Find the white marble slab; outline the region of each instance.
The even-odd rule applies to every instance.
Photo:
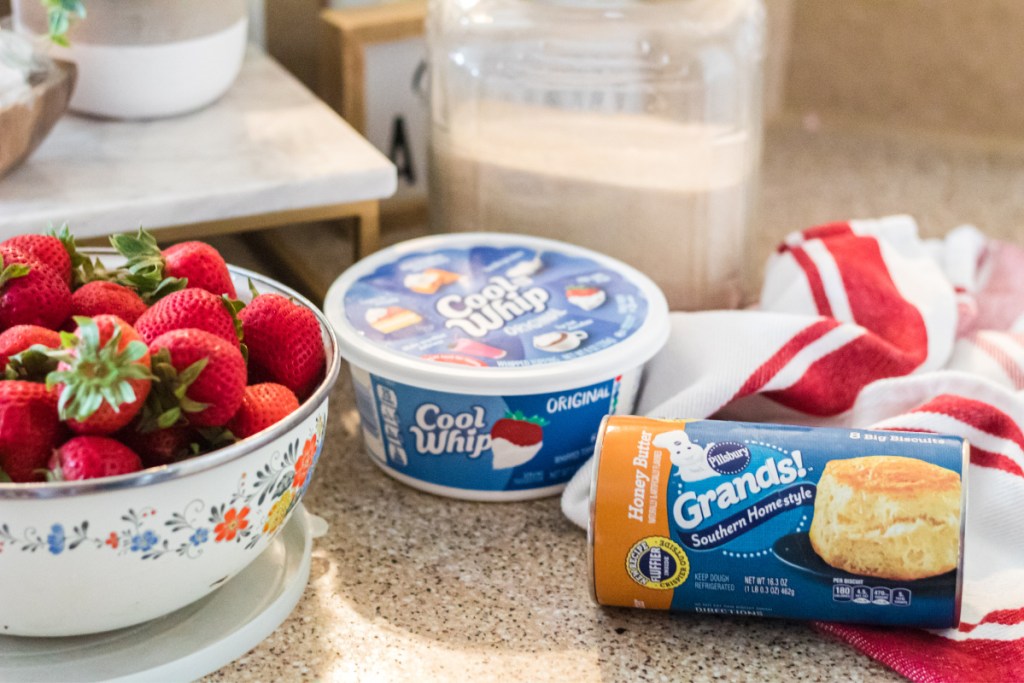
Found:
[[[68,222],[76,236],[88,237],[145,227],[153,229],[389,197],[396,189],[396,173],[392,163],[273,60],[252,47],[236,83],[220,101],[201,111],[177,118],[146,122],[109,121],[66,115],[43,144],[27,162],[0,181],[0,239]]]

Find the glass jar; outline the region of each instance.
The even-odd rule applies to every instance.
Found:
[[[431,115],[430,225],[437,231],[504,231],[554,237],[612,255],[650,275],[663,289],[673,310],[735,307],[741,303],[748,268],[748,228],[757,181],[761,142],[764,9],[761,0],[431,0],[428,21]]]

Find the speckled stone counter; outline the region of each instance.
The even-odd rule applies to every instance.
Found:
[[[315,541],[311,578],[304,597],[289,619],[253,652],[208,678],[227,681],[306,680],[683,680],[900,680],[878,664],[800,623],[718,618],[599,608],[592,603],[587,586],[586,535],[561,516],[557,498],[525,503],[493,504],[460,502],[417,492],[387,477],[363,455],[349,379],[343,376],[333,397],[332,417],[320,466],[306,499],[308,509],[329,522],[327,535]]]
[[[587,593],[586,536],[561,516],[557,498],[516,504],[486,504],[451,501],[412,490],[383,475],[363,454],[349,381],[344,370],[332,402],[332,416],[322,462],[307,498],[308,509],[328,520],[329,532],[315,543],[312,575],[306,593],[293,614],[274,634],[247,655],[206,679],[212,681],[453,680],[693,681],[716,680],[859,681],[902,680],[898,675],[844,644],[818,633],[806,623],[657,613],[596,607]],[[965,221],[1005,238],[1024,240],[1024,149],[1000,142],[918,138],[899,132],[806,127],[799,118],[768,130],[760,218],[749,249],[764,256],[785,232],[830,220],[904,212],[917,216],[925,234],[938,235]],[[344,236],[313,232],[295,234],[295,240],[317,245],[315,267],[341,272],[350,257]],[[410,230],[384,234],[386,242],[411,237]],[[244,261],[244,244],[238,244],[236,256]]]

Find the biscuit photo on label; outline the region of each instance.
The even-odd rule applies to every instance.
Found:
[[[819,481],[809,538],[814,551],[830,566],[855,574],[894,580],[909,581],[940,575],[956,569],[960,550],[961,482],[957,472],[915,458],[892,456],[867,456],[827,462]]]

